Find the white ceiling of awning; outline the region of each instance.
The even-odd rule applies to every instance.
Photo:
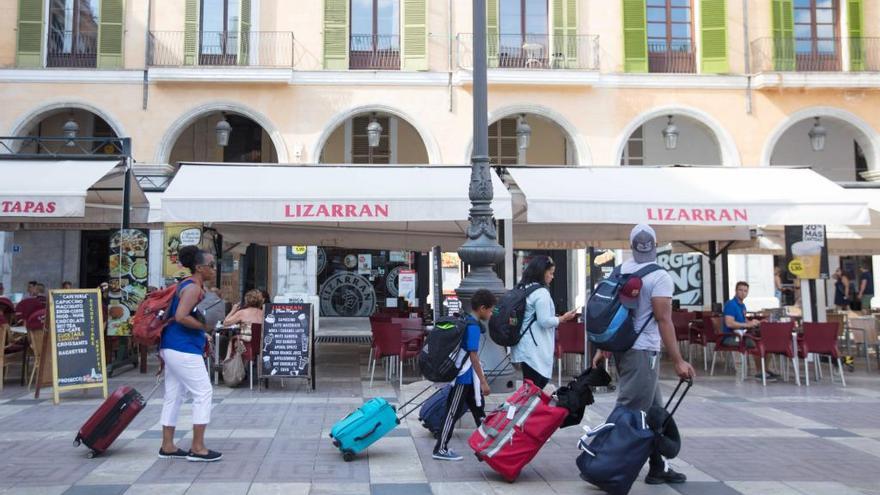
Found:
[[[575,168],[510,168],[508,172],[525,197],[527,206],[526,221],[530,224],[622,224],[647,223],[657,226],[669,225],[703,227],[734,227],[739,226],[821,224],[862,225],[869,223],[868,206],[863,199],[854,197],[841,187],[809,169],[769,167],[579,167]]]

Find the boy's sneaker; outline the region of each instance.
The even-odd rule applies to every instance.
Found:
[[[441,450],[434,452],[432,458],[438,460],[455,461],[459,461],[464,458],[460,455],[456,454],[455,452],[450,449],[445,450]]]
[[[766,381],[769,382],[774,382],[778,380],[778,376],[775,376],[768,372],[766,375]],[[755,380],[761,381],[762,377],[761,373],[757,373],[755,376]]]

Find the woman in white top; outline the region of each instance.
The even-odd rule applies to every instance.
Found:
[[[555,264],[549,256],[540,255],[534,257],[525,268],[519,286],[527,287],[532,284],[540,284],[539,288],[535,290],[527,297],[523,323],[523,331],[527,328],[519,343],[511,348],[512,361],[520,364],[524,380],[528,379],[542,389],[549,381],[552,374],[555,346],[555,335],[557,326],[561,323],[574,319],[576,314],[574,310],[557,317],[554,303],[548,288],[555,275]]]

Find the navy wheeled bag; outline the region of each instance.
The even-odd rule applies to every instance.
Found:
[[[679,397],[673,409],[666,414],[658,413],[659,406],[653,406],[648,413],[619,406],[612,411],[605,423],[593,429],[585,428],[588,433],[581,438],[578,446],[582,451],[576,462],[581,474],[581,478],[612,495],[624,495],[628,493],[642,468],[656,448],[660,447],[660,452],[670,459],[678,450],[678,446],[671,446],[666,430],[672,430],[672,416],[692,384],[692,380],[681,380],[662,411],[667,410],[683,383],[688,384]],[[660,424],[652,424],[651,417],[660,417],[664,418]],[[677,428],[675,428],[675,437],[679,442]]]
[[[452,385],[447,385],[440,389],[427,399],[420,409],[418,419],[425,428],[428,429],[435,438],[439,435],[442,429],[442,425],[446,415],[446,406],[449,395],[452,389]],[[460,414],[455,417],[455,421],[458,421],[469,409],[466,402],[465,402]]]

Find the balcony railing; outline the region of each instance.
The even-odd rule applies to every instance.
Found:
[[[193,39],[188,39],[191,35],[183,31],[151,31],[148,58],[151,67],[212,66],[283,67],[293,67],[294,39],[292,32],[249,32],[244,35],[237,32],[201,32]]]
[[[838,38],[804,39],[766,37],[751,41],[752,73],[769,72],[842,72],[847,64],[849,72],[865,72],[880,71],[880,38]]]
[[[350,60],[349,65],[350,69],[400,70],[400,37],[396,35],[350,35]]]
[[[599,39],[597,35],[554,36],[543,34],[504,34],[487,38],[488,68],[539,69],[562,69],[599,70]],[[457,37],[457,59],[460,68],[469,69],[473,68],[473,33],[460,33]]]
[[[690,42],[676,42],[671,44],[665,43],[648,43],[648,51],[649,73],[696,73],[696,66],[694,45]]]
[[[79,68],[94,68],[97,64],[97,31],[86,32],[80,31],[78,32],[50,29],[48,33],[47,54],[46,62],[48,67]]]

